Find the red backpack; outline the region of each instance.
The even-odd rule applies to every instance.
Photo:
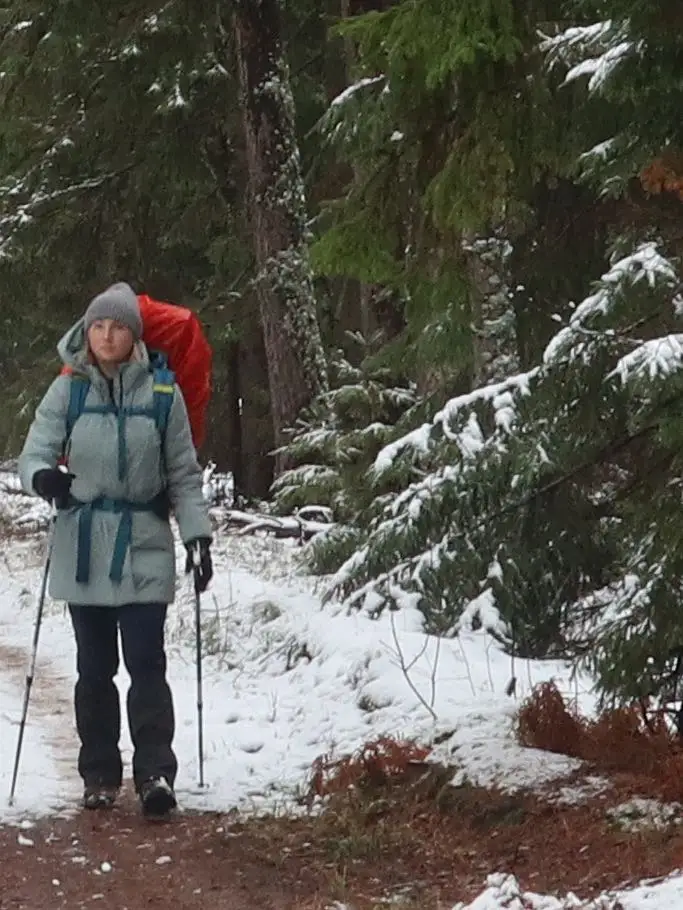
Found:
[[[212,352],[197,315],[189,309],[172,304],[157,301],[147,295],[137,295],[143,323],[143,341],[151,351],[158,351],[164,354],[182,392],[187,408],[194,444],[197,449],[204,443],[206,434],[206,414],[212,391]]]
[[[155,300],[147,295],[138,295],[143,327],[143,341],[151,352],[157,352],[163,355],[181,390],[186,404],[193,441],[197,449],[203,444],[206,434],[206,413],[211,395],[212,352],[196,314],[187,308]],[[85,397],[82,393],[72,395],[74,404],[69,407],[73,413],[67,423],[72,425],[82,411]],[[71,368],[64,366],[61,373],[72,374]]]

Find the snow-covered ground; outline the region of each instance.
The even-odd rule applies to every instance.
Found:
[[[421,614],[407,609],[372,621],[364,614],[347,615],[334,605],[322,606],[314,581],[295,574],[296,546],[267,538],[219,537],[215,548],[216,576],[203,600],[205,789],[198,788],[196,670],[194,644],[194,599],[185,580],[168,620],[169,672],[177,715],[178,793],[183,808],[251,811],[294,810],[315,758],[324,753],[343,754],[382,734],[412,737],[428,744],[435,736],[442,741],[432,755],[457,767],[456,778],[514,789],[565,776],[575,766],[571,759],[520,747],[512,734],[512,717],[534,684],[551,678],[587,712],[594,704],[586,680],[572,680],[567,667],[558,662],[516,662],[515,667],[484,631],[463,633],[456,639],[437,641],[421,632]],[[62,604],[47,603],[14,807],[7,804],[42,567],[45,533],[5,541],[0,554],[0,821],[17,824],[45,813],[69,813],[77,805],[81,787],[75,768],[77,747],[71,711],[75,656],[69,620]],[[521,893],[513,877],[493,876],[478,900],[457,910],[563,910],[614,906]],[[625,910],[651,910],[683,906],[683,877],[617,895]],[[0,521],[29,525],[46,520],[46,507],[1,489],[14,481],[0,474]],[[504,694],[513,670],[518,682],[515,698]],[[132,751],[126,730],[121,741],[128,769]],[[123,695],[128,683],[123,668],[118,679]]]
[[[639,887],[628,891],[621,891],[601,896],[591,901],[582,901],[572,894],[562,898],[521,891],[514,876],[498,873],[489,877],[488,886],[475,900],[468,904],[458,903],[452,910],[677,910],[683,906],[683,876],[673,876],[667,880],[651,883],[645,883]]]

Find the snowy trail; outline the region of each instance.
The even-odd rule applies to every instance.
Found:
[[[64,613],[48,601],[40,634],[37,660],[30,699],[16,790],[14,807],[7,806],[31,651],[38,596],[45,554],[45,535],[15,540],[2,551],[0,566],[0,817],[4,820],[15,820],[45,812],[61,812],[76,805],[81,790],[76,768],[78,746],[73,721],[72,699],[73,685],[73,655],[54,636],[54,619],[61,621]]]
[[[572,759],[520,747],[510,729],[518,700],[504,694],[510,674],[509,660],[482,631],[463,631],[457,639],[438,642],[424,636],[416,609],[370,621],[362,612],[348,615],[331,605],[323,607],[310,582],[292,573],[292,554],[274,542],[225,538],[216,541],[216,574],[210,593],[203,599],[205,764],[208,788],[199,794],[196,788],[197,729],[193,608],[183,580],[168,621],[169,676],[176,704],[176,749],[180,762],[178,789],[189,846],[211,817],[195,814],[196,810],[229,814],[234,810],[259,813],[290,808],[316,757],[331,750],[339,756],[390,730],[425,741],[445,730],[447,738],[433,756],[459,769],[454,779],[511,791],[562,779],[576,767]],[[78,811],[80,792],[72,699],[75,674],[73,633],[63,605],[47,600],[14,808],[7,803],[44,557],[44,533],[14,540],[0,552],[0,831],[9,857],[17,851],[12,824],[39,833],[65,816],[64,837],[89,822]],[[472,905],[457,905],[458,910],[522,910],[577,910],[598,905],[526,893],[511,877],[492,879]],[[138,815],[130,795],[115,818],[126,827],[114,850],[106,830],[98,847],[100,861],[114,859],[147,882],[150,867],[137,861]],[[605,903],[605,910],[668,910],[683,892],[682,878],[619,894],[621,904]],[[569,693],[578,693],[561,663],[528,661],[520,678],[521,697],[538,681],[554,677]],[[14,865],[21,908],[39,906],[29,900],[31,878],[28,859],[25,866]],[[59,881],[74,861],[69,849],[42,857]],[[124,711],[121,747],[126,773],[130,768],[130,745]],[[124,670],[116,680],[123,697],[129,681]],[[194,853],[189,868],[208,874]],[[65,890],[62,903],[43,906],[75,906]],[[200,890],[193,890],[184,906],[191,907]],[[590,707],[592,696],[582,689],[581,700]]]
[[[78,793],[78,780],[75,771],[78,747],[72,723],[71,684],[67,677],[52,665],[48,659],[38,659],[31,691],[27,720],[27,728],[37,728],[41,739],[49,748],[56,772],[66,792]],[[26,687],[26,677],[30,662],[30,650],[3,644],[7,637],[7,625],[0,622],[0,664],[4,688],[12,688],[15,693],[13,704],[23,700]],[[28,785],[26,779],[30,773],[31,759],[22,751],[18,783],[18,790]],[[3,717],[11,726],[16,738],[18,736],[20,717],[6,715],[3,711]],[[5,743],[3,738],[1,749],[4,760],[6,750],[12,743]],[[16,741],[11,751],[14,757]]]

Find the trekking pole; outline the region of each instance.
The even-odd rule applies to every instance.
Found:
[[[196,545],[193,550],[193,559],[195,571],[193,579],[195,591],[195,620],[196,642],[196,662],[197,696],[198,736],[198,759],[199,779],[198,784],[200,789],[204,789],[204,747],[203,724],[203,695],[202,672],[202,649],[201,626],[201,603],[200,594],[197,583],[196,573],[200,565],[201,557],[199,545]]]
[[[21,752],[26,724],[31,689],[33,682],[37,657],[38,645],[48,579],[52,555],[56,514],[56,509],[53,505],[48,534],[46,549],[46,555],[34,629],[29,669],[26,678],[26,682],[22,712],[8,804],[13,805]]]

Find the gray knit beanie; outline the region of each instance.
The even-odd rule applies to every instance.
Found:
[[[131,287],[125,282],[117,282],[92,299],[86,311],[84,318],[84,327],[86,334],[95,321],[105,319],[112,319],[128,327],[131,331],[136,341],[141,339],[143,331],[143,325],[137,296]]]

